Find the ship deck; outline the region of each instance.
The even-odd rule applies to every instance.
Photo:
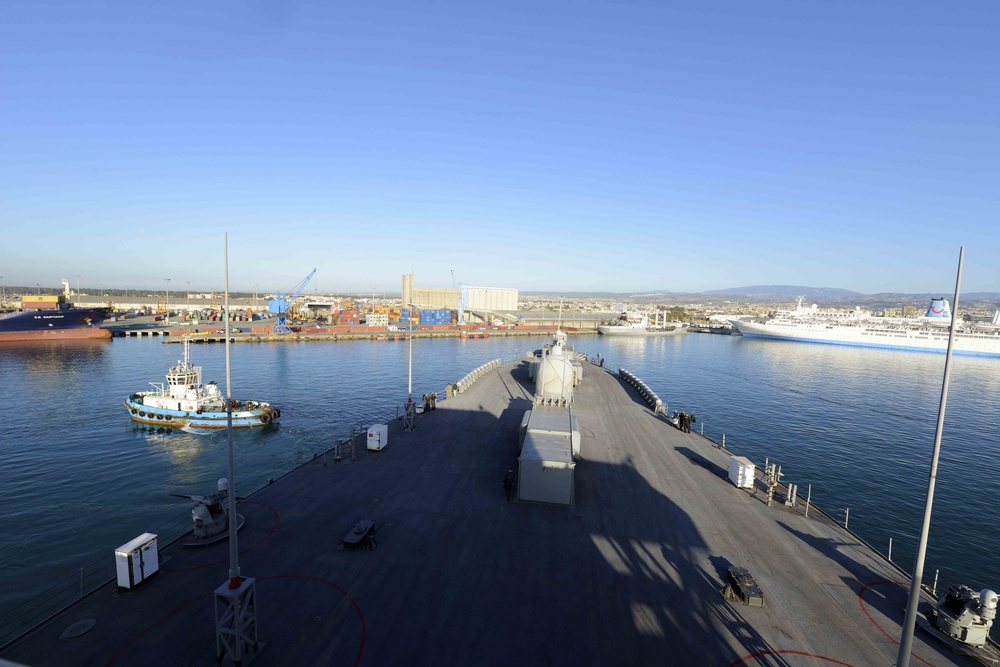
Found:
[[[484,376],[468,390],[416,418],[417,430],[406,433],[398,421],[389,425],[388,447],[376,453],[357,447],[357,462],[322,455],[259,491],[238,506],[247,523],[239,534],[241,574],[256,578],[260,645],[242,662],[247,665],[640,665],[888,665],[894,663],[907,592],[893,566],[819,512],[765,503],[764,493],[737,489],[727,480],[728,453],[696,433],[684,434],[652,413],[633,390],[605,370],[588,365],[573,406],[582,430],[582,460],[576,467],[575,507],[506,501],[502,484],[506,469],[515,461],[519,423],[530,402],[526,362],[514,362]],[[160,572],[128,592],[108,584],[6,648],[0,658],[30,665],[217,665],[212,592],[228,578],[228,546],[224,541],[207,547],[160,546]],[[751,608],[720,595],[729,566],[746,567],[764,592],[765,606]],[[979,664],[956,655],[918,629],[911,664],[952,665]],[[343,538],[361,519],[376,523],[377,550],[344,550]],[[89,618],[97,624],[75,639],[59,639],[65,629]]]

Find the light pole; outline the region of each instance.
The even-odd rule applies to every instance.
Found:
[[[413,308],[412,304],[407,304],[409,309],[408,314],[409,345],[408,360],[408,399],[404,407],[404,431],[411,431],[415,429],[414,420],[415,406],[412,400],[412,358]]]
[[[41,293],[41,289],[40,284],[36,283],[36,287],[38,288],[38,294],[40,297]]]
[[[190,285],[190,281],[186,281],[186,310],[185,319],[190,319],[190,291],[189,287]]]
[[[414,307],[413,304],[408,304],[409,311],[408,320],[408,325],[410,334],[409,337],[408,382],[408,397],[412,402],[412,353],[413,311]]]
[[[80,274],[76,274],[78,288],[77,291],[77,296],[79,299],[80,293]]]
[[[166,286],[165,293],[166,309],[166,324],[169,324],[169,283],[171,278],[164,279]]]

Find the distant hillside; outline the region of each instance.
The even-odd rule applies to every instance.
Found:
[[[675,303],[681,300],[696,300],[713,297],[710,301],[726,299],[745,299],[750,301],[783,302],[793,303],[798,296],[804,297],[806,302],[835,307],[858,305],[868,307],[893,307],[901,305],[925,305],[933,298],[943,297],[951,300],[953,292],[933,293],[887,293],[865,294],[845,289],[788,285],[757,285],[699,292],[672,292],[664,290],[648,290],[629,292],[564,292],[555,294],[541,291],[520,291],[522,296],[581,298],[615,300],[624,302],[647,303]],[[1000,292],[972,292],[961,295],[961,303],[968,306],[992,303],[1000,304]]]
[[[701,292],[705,295],[728,296],[739,296],[773,300],[792,299],[802,295],[808,301],[829,301],[862,297],[861,293],[838,288],[823,288],[787,285],[757,285]]]

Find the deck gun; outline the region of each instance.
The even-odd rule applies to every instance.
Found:
[[[228,526],[228,515],[225,502],[229,497],[227,478],[220,478],[217,483],[218,488],[217,492],[207,495],[192,495],[170,494],[171,496],[193,500],[195,503],[191,510],[194,537],[202,539],[216,536],[223,532]]]

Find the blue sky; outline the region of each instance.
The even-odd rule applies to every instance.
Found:
[[[1000,125],[1000,4],[994,2],[665,2],[284,2],[269,0],[164,3],[37,0],[6,5],[0,27],[0,269],[5,284],[57,286],[60,280],[162,289],[164,277],[198,290],[223,286],[223,232],[228,232],[231,289],[289,289],[317,267],[310,291],[399,291],[401,274],[413,268],[418,286],[451,286],[451,270],[459,283],[551,291],[696,291],[754,284],[792,284],[853,289],[859,291],[950,292],[960,245],[966,246],[963,291],[1000,291]]]

